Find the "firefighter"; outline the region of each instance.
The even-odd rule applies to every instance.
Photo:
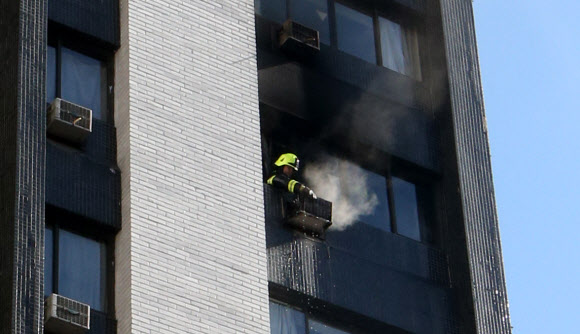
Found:
[[[311,189],[292,178],[293,173],[299,169],[299,159],[295,154],[289,153],[285,153],[280,156],[274,164],[276,166],[274,173],[267,181],[268,184],[280,188],[304,198],[309,197],[316,199],[317,197]]]

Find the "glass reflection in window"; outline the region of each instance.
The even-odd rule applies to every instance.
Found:
[[[330,33],[327,0],[292,0],[290,3],[290,17],[297,22],[308,27],[319,31],[320,42],[330,45]]]
[[[420,79],[418,59],[418,47],[416,35],[413,31],[407,30],[397,23],[379,16],[379,23],[381,47],[382,58],[383,66],[400,73]]]
[[[63,99],[83,106],[92,109],[94,118],[101,119],[101,62],[97,60],[66,48],[62,48],[61,75],[61,94]]]
[[[398,178],[393,177],[392,180],[397,228],[397,233],[419,241],[421,240],[420,231],[417,199],[416,188],[414,184]]]
[[[349,333],[345,331],[339,330],[333,327],[331,327],[321,322],[315,321],[313,320],[309,320],[309,334],[349,334]]]
[[[336,13],[336,24],[338,43],[338,49],[360,58],[368,62],[376,64],[376,58],[375,43],[373,21],[372,17],[340,4],[336,3],[335,7]]]
[[[302,312],[296,310],[274,302],[270,301],[269,307],[270,313],[270,324],[271,334],[302,334],[306,333],[305,316]]]
[[[281,23],[286,20],[286,0],[255,0],[255,12],[260,15],[270,19],[276,22]]]
[[[390,232],[391,230],[390,218],[387,195],[387,182],[385,176],[380,175],[361,168],[361,173],[366,179],[367,191],[372,196],[376,196],[377,201],[371,212],[369,214],[361,216],[360,220],[379,229]]]
[[[93,308],[99,310],[103,310],[104,305],[105,277],[105,245],[95,240],[91,239],[63,230],[59,230],[58,293],[62,295],[88,304]]]

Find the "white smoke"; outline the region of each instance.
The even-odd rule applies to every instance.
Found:
[[[318,196],[332,202],[332,220],[333,224],[331,228],[339,230],[343,230],[350,225],[354,223],[362,216],[371,214],[379,202],[377,196],[374,192],[370,192],[367,180],[367,175],[364,170],[352,163],[334,158],[329,158],[321,162],[308,164],[304,172],[304,177],[308,182],[308,186],[313,189]]]

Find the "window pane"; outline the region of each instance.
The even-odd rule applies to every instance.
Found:
[[[58,292],[65,296],[88,304],[93,308],[99,310],[103,310],[104,302],[104,259],[105,245],[96,241],[63,230],[59,230],[59,258],[58,275],[59,279],[58,283],[59,287]]]
[[[397,228],[397,232],[400,234],[416,240],[420,241],[420,230],[419,223],[417,199],[415,185],[411,183],[398,178],[392,177],[396,218]]]
[[[271,334],[306,334],[305,321],[305,317],[303,313],[288,307],[270,301],[270,324]]]
[[[361,217],[361,221],[378,228],[387,231],[391,231],[389,211],[387,197],[387,186],[386,179],[384,176],[362,169],[361,170],[366,178],[368,187],[368,192],[375,195],[377,199],[377,203],[373,210],[368,214]]]
[[[311,28],[319,31],[320,38],[320,42],[329,45],[330,43],[329,21],[328,16],[327,0],[291,0],[291,18],[297,22]]]
[[[62,47],[61,82],[62,98],[69,101],[83,106],[92,109],[94,118],[101,119],[101,62],[97,60],[71,50]]]
[[[47,52],[46,85],[46,99],[49,104],[55,99],[56,95],[56,48],[49,46],[47,46]]]
[[[420,76],[418,58],[418,48],[416,34],[412,31],[405,29],[399,24],[382,17],[379,17],[381,47],[383,66],[403,74],[414,77],[420,81]]]
[[[313,320],[309,320],[309,334],[348,334],[348,332],[340,330],[337,329],[326,325],[320,322],[315,321]]]
[[[277,22],[281,23],[286,20],[286,0],[255,0],[255,12],[258,14]]]
[[[53,253],[54,255],[53,248],[53,232],[51,228],[45,228],[45,251],[44,274],[44,295],[46,296],[50,295],[53,291]]]
[[[338,48],[341,50],[372,63],[376,63],[375,42],[374,38],[373,19],[369,16],[337,3],[336,4],[336,20],[338,44]]]

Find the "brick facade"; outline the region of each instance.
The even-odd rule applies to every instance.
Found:
[[[256,62],[253,1],[183,2],[164,3],[141,1],[121,1],[121,47],[116,56],[117,73],[115,110],[118,141],[118,161],[122,174],[122,229],[117,238],[116,253],[116,304],[119,333],[265,333],[269,331],[267,279]]]

